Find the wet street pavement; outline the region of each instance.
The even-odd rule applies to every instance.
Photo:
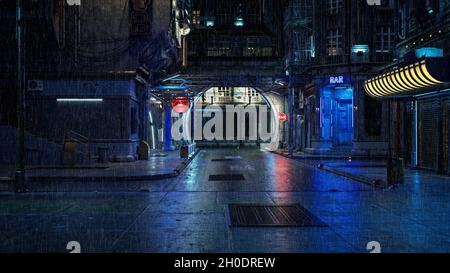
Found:
[[[75,192],[38,192],[20,195],[0,193],[0,252],[70,252],[65,248],[69,241],[79,241],[82,252],[315,252],[368,252],[366,246],[370,241],[380,242],[382,252],[450,252],[450,181],[415,178],[396,189],[380,190],[316,168],[306,161],[291,160],[275,154],[249,149],[216,149],[201,151],[179,177],[157,181],[123,182],[104,182],[97,184],[99,191],[94,191],[95,183],[83,188],[82,182],[73,183]],[[327,226],[303,227],[231,227],[229,221],[228,204],[288,205],[298,203]],[[241,180],[219,181],[210,181],[210,175],[242,175]]]

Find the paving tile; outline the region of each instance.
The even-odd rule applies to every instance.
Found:
[[[366,248],[368,241],[379,241],[383,252],[450,252],[450,179],[430,173],[407,171],[405,184],[395,189],[380,190],[315,168],[315,159],[309,162],[292,160],[276,155],[255,150],[216,149],[201,152],[178,177],[157,181],[95,182],[86,183],[66,182],[51,186],[39,185],[40,192],[25,194],[0,193],[0,252],[68,252],[65,247],[69,241],[79,241],[84,252],[264,252],[369,252]],[[303,206],[329,226],[321,228],[233,228],[228,225],[227,204],[298,204]],[[208,181],[208,175],[242,173],[245,181]],[[211,162],[212,158],[234,157],[230,162]]]

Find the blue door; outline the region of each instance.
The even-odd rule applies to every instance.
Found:
[[[337,107],[336,108],[336,122],[335,131],[336,129],[335,136],[335,145],[340,146],[351,146],[353,140],[352,111],[352,100],[337,100],[336,103]]]

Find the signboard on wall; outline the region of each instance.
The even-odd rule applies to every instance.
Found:
[[[151,26],[152,4],[152,0],[130,0],[130,16],[131,20],[130,33],[132,36],[136,36],[151,35]]]
[[[337,86],[351,84],[350,79],[350,77],[346,75],[332,75],[328,77],[327,80],[328,85],[333,86]]]

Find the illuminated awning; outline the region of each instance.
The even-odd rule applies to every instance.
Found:
[[[406,97],[428,92],[434,88],[449,81],[447,67],[448,69],[448,59],[444,58],[427,58],[415,63],[372,78],[366,81],[364,87],[367,94],[373,97],[378,98]]]

